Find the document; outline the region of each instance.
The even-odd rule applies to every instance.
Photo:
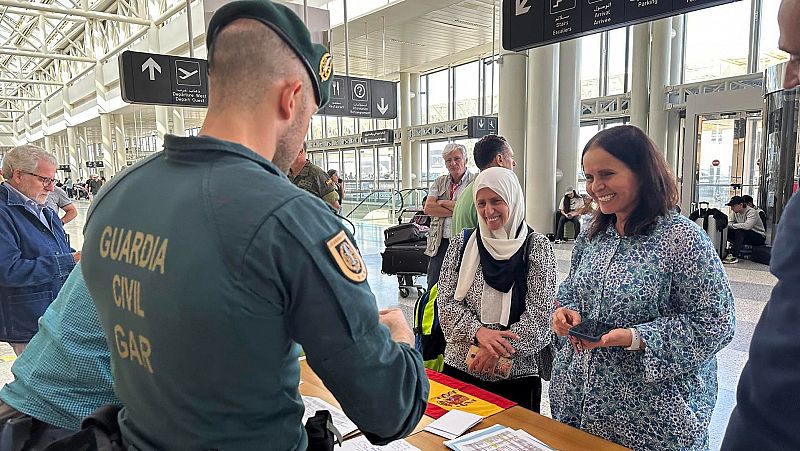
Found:
[[[338,408],[326,402],[319,398],[308,396],[302,396],[305,407],[305,411],[302,420],[303,424],[306,424],[307,420],[313,416],[319,410],[327,410],[330,412],[333,424],[342,436],[346,437],[358,431],[358,427]]]
[[[471,433],[457,439],[443,442],[446,446],[455,451],[554,451],[554,449],[546,445],[523,430],[516,430],[500,425],[495,425],[489,428]]]
[[[372,445],[364,436],[360,436],[344,441],[340,448],[335,445],[334,447],[334,451],[371,451],[375,450],[380,451],[420,451],[419,448],[414,447],[404,440],[397,440],[383,446]]]
[[[483,418],[482,416],[454,409],[449,411],[444,415],[437,419],[423,429],[425,430],[448,439],[454,439],[460,436],[469,429],[480,422]]]

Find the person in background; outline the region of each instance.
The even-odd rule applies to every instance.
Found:
[[[746,204],[751,208],[755,209],[758,215],[761,220],[766,232],[767,222],[767,217],[765,212],[754,204],[754,198],[750,195],[743,195],[742,198]]]
[[[476,166],[482,171],[490,167],[502,167],[510,170],[516,165],[513,150],[505,138],[497,135],[486,135],[474,144],[473,155]],[[474,202],[473,184],[471,182],[459,196],[454,208],[452,218],[451,236],[455,236],[466,228],[476,228],[478,224],[478,217]]]
[[[743,197],[734,195],[726,205],[730,206],[733,213],[728,225],[728,230],[727,239],[732,245],[731,249],[727,256],[723,259],[723,263],[729,264],[733,264],[737,263],[743,245],[759,246],[764,244],[766,239],[766,231],[763,223],[756,209],[752,208],[748,205]]]
[[[74,197],[74,191],[73,193],[74,181],[69,177],[68,176],[64,183],[64,189],[68,197],[71,199]]]
[[[51,209],[44,204],[54,187],[57,162],[53,155],[36,146],[24,145],[14,148],[5,154],[3,161],[3,172],[7,178],[0,186],[0,309],[0,341],[9,343],[17,355],[21,354],[30,340],[38,330],[38,320],[57,295],[68,275],[80,258],[80,253],[69,247],[62,223]]]
[[[581,207],[576,210],[580,223],[580,229],[584,229],[588,227],[589,223],[594,215],[595,211],[594,203],[590,195],[586,194],[581,195],[583,203]]]
[[[770,261],[770,270],[778,280],[755,328],[749,351],[749,359],[742,372],[737,390],[737,403],[731,415],[721,449],[727,451],[742,451],[759,450],[776,451],[800,449],[800,402],[797,391],[800,386],[800,305],[797,298],[800,291],[800,233],[800,196],[795,194],[789,201],[778,224]],[[783,0],[777,14],[780,31],[779,48],[790,55],[784,79],[784,88],[788,90],[800,86],[800,0]]]
[[[438,280],[440,271],[447,249],[451,235],[453,210],[460,195],[475,178],[475,174],[470,173],[467,168],[466,148],[463,144],[448,143],[443,150],[442,154],[448,173],[439,176],[429,190],[423,208],[424,213],[432,218],[427,237],[427,244],[425,254],[430,257],[427,276],[428,291]]]
[[[735,327],[733,296],[724,269],[709,238],[700,227],[675,211],[678,193],[675,181],[662,154],[642,130],[629,125],[605,129],[591,138],[582,151],[582,167],[587,179],[587,191],[598,204],[599,209],[586,232],[579,235],[573,248],[570,272],[558,290],[558,307],[553,317],[553,329],[560,338],[549,393],[554,419],[635,450],[708,449],[708,428],[717,398],[717,367],[715,354],[733,339]],[[584,321],[596,321],[610,326],[594,333],[603,334],[597,342],[575,339],[568,331]]]
[[[335,211],[339,211],[340,205],[338,199],[338,194],[333,182],[324,170],[307,159],[307,146],[304,141],[302,146],[289,170],[288,175],[289,179],[297,186],[311,193],[329,204]]]
[[[342,180],[339,176],[338,170],[334,169],[329,169],[327,173],[330,179],[334,183],[338,197],[339,208],[338,209],[338,214],[341,216],[343,213],[343,202],[345,194],[344,180]]]
[[[52,192],[47,196],[46,205],[52,209],[58,217],[59,210],[62,210],[66,213],[60,217],[61,223],[65,225],[77,217],[77,209],[65,191],[61,188],[55,185]]]
[[[579,210],[583,205],[583,200],[574,189],[572,186],[568,186],[562,200],[560,208],[556,215],[557,220],[556,227],[555,243],[560,245],[564,240],[564,227],[567,222],[571,222],[573,225],[576,239],[580,231]]]
[[[447,343],[444,354],[445,364],[443,373],[502,396],[528,409],[539,412],[541,397],[540,369],[537,355],[552,342],[549,321],[553,311],[557,272],[555,255],[547,237],[532,231],[525,221],[525,206],[522,189],[516,176],[510,169],[492,166],[480,172],[474,182],[474,200],[478,216],[478,228],[472,231],[466,243],[462,231],[452,237],[442,268],[437,301],[441,326]],[[513,362],[508,377],[500,376],[495,370],[501,357],[508,358]],[[472,363],[465,362],[472,344],[477,344],[478,350]]]

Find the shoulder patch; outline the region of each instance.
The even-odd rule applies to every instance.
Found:
[[[351,281],[358,283],[365,281],[367,277],[366,267],[358,250],[349,239],[344,231],[341,231],[336,235],[325,243],[334,261],[344,276]]]
[[[326,52],[323,55],[320,61],[319,74],[321,81],[323,82],[327,81],[330,77],[332,73],[332,59],[330,53]]]

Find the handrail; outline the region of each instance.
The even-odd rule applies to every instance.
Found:
[[[398,194],[400,199],[400,205],[397,210],[401,215],[404,210],[405,202],[405,197],[409,194],[415,191],[420,191],[427,192],[427,189],[423,188],[406,188],[408,189],[396,190],[384,190],[374,191],[364,198],[354,207],[350,211],[345,217],[348,218],[369,199],[374,195],[379,194],[391,193],[392,194]],[[377,209],[381,209],[387,205],[389,201],[394,199],[392,197],[376,208]]]

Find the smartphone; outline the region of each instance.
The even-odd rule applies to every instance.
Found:
[[[494,370],[494,374],[500,378],[507,379],[511,375],[511,371],[513,367],[513,360],[509,358],[504,357],[500,357],[498,361]],[[478,346],[472,345],[469,349],[465,361],[468,367],[476,357],[479,349]]]
[[[590,319],[588,319],[583,321],[579,324],[570,328],[569,335],[574,336],[580,339],[592,342],[598,342],[601,338],[604,335],[610,331],[618,327]]]

